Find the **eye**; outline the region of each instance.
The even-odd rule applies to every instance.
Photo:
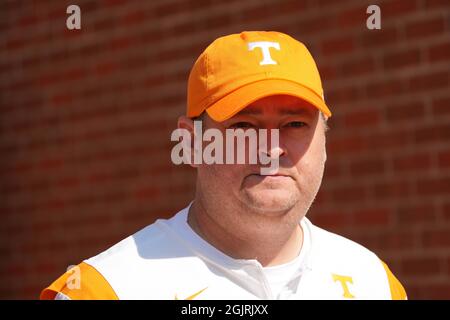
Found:
[[[299,128],[307,126],[308,125],[304,122],[298,121],[293,121],[288,123],[287,124],[283,126],[285,127],[292,128]]]
[[[228,128],[239,129],[239,128],[242,129],[250,128],[254,127],[252,123],[246,122],[241,121],[243,122],[238,122],[234,124],[233,124]]]

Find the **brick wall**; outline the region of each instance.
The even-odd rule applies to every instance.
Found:
[[[168,217],[187,204],[193,196],[195,173],[191,168],[172,165],[170,159],[170,134],[185,106],[187,75],[198,54],[216,37],[245,30],[280,30],[306,43],[315,57],[325,85],[325,96],[334,113],[328,138],[328,161],[323,186],[308,217],[318,224],[362,243],[382,257],[404,284],[411,298],[450,298],[450,109],[449,104],[450,4],[447,0],[323,1],[236,0],[96,1],[7,1],[0,4],[0,298],[36,298],[40,290],[62,273],[65,268],[99,252],[160,217]],[[66,30],[66,9],[69,4],[79,4],[82,14],[82,30]],[[366,8],[371,3],[381,7],[382,30],[366,29]]]

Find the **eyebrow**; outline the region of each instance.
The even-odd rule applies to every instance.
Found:
[[[309,113],[311,112],[307,109],[298,107],[284,107],[282,106],[277,108],[282,114],[293,115],[311,114]],[[238,113],[235,115],[259,115],[263,114],[262,109],[259,109],[245,108]]]

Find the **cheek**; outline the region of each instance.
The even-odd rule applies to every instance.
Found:
[[[322,133],[317,133],[312,141],[310,149],[311,157],[316,158],[320,163],[324,162],[326,153],[325,142],[325,135]]]
[[[315,172],[313,171],[318,170],[324,165],[326,159],[325,138],[324,134],[316,134],[309,143],[306,141],[302,142],[294,141],[288,145],[288,152],[289,156],[295,167],[297,166],[299,173]]]
[[[219,165],[214,164],[210,165],[202,164],[198,169],[198,174],[202,181],[208,181],[208,184],[212,186],[213,185],[223,189],[225,186],[229,186],[237,184],[242,180],[243,170],[242,166],[229,164]]]

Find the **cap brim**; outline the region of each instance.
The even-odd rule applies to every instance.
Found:
[[[233,91],[206,109],[206,111],[213,120],[220,122],[227,120],[253,102],[268,96],[277,95],[289,95],[297,97],[306,101],[316,107],[328,117],[331,117],[331,112],[321,98],[308,88],[297,83],[291,81],[280,79],[267,79],[248,84]]]

